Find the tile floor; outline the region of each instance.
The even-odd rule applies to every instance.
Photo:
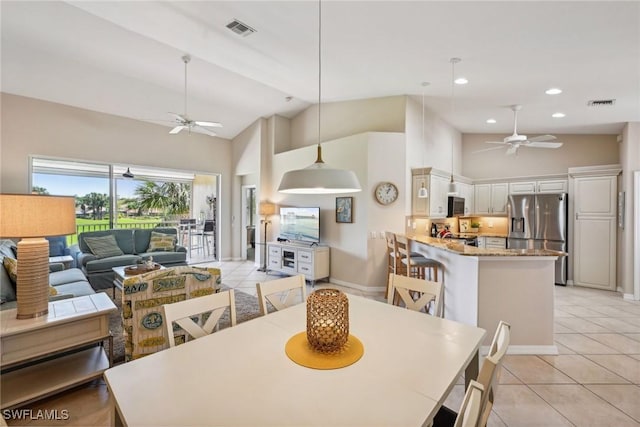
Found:
[[[576,287],[556,287],[556,341],[560,354],[556,356],[505,356],[494,408],[488,426],[640,426],[640,302],[623,300],[619,294]],[[72,415],[71,419],[54,424],[70,426],[106,426],[111,424],[111,412],[108,406],[108,393],[102,381],[41,401],[35,409],[67,408]],[[274,279],[280,276],[258,272],[252,261],[200,264],[222,268],[223,283],[240,291],[255,295],[255,282]],[[457,410],[464,392],[462,377],[444,404]],[[370,295],[344,288],[344,291],[380,300],[384,299],[382,294]],[[37,421],[22,423],[10,420],[8,425],[49,425]],[[317,282],[317,287],[324,286],[327,282]]]

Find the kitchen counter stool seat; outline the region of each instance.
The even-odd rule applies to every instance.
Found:
[[[411,247],[412,239],[408,238],[405,236],[396,235],[396,239],[397,249],[401,257],[400,262],[404,267],[403,272],[395,273],[429,280],[436,282],[438,281],[438,271],[440,264],[439,262],[424,256],[418,253],[411,252]],[[427,270],[429,270],[429,274],[427,278]]]

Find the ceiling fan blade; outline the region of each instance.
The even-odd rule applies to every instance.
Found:
[[[188,119],[182,115],[175,113],[169,112],[168,114],[172,115],[176,120],[183,123],[188,122]]]
[[[530,138],[528,140],[532,142],[540,142],[551,141],[556,140],[556,137],[553,135],[546,134],[548,135],[542,135]]]
[[[218,135],[209,129],[208,128],[197,125],[194,125],[193,128],[198,130],[202,132],[211,136],[216,136]]]
[[[558,148],[562,146],[564,144],[561,142],[531,142],[524,145],[528,147],[539,148]]]
[[[182,125],[180,125],[175,127],[168,133],[173,134],[177,134],[184,129],[188,128],[187,127]]]
[[[491,151],[500,150],[504,148],[502,147],[492,147],[490,148],[482,149],[473,151],[472,153],[479,153]]]
[[[218,122],[199,121],[194,121],[195,124],[199,126],[210,127],[222,127],[222,124]]]
[[[507,144],[506,142],[502,141],[485,141],[485,143],[494,144],[503,144],[501,145]]]

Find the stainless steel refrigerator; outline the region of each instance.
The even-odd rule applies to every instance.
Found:
[[[511,249],[547,249],[567,252],[567,224],[568,206],[566,193],[548,194],[510,195],[507,204],[509,224],[507,247]],[[567,277],[567,257],[559,257],[556,262],[555,279],[556,284],[566,285]]]

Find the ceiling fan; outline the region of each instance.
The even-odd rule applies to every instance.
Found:
[[[558,148],[562,146],[563,142],[549,142],[556,140],[556,137],[552,135],[542,135],[530,138],[525,135],[517,135],[517,113],[522,109],[522,105],[513,105],[510,107],[514,113],[514,131],[512,135],[505,137],[503,141],[487,141],[485,143],[505,145],[509,145],[506,154],[510,155],[515,154],[520,147],[541,148]],[[480,152],[500,149],[503,147],[496,147],[475,151]]]
[[[208,128],[222,127],[221,123],[206,121],[198,121],[190,119],[187,114],[187,65],[192,58],[188,55],[183,55],[182,59],[185,65],[185,80],[184,84],[185,88],[184,93],[184,113],[182,114],[173,113],[169,112],[169,114],[173,116],[177,125],[169,131],[170,134],[177,134],[183,130],[188,130],[189,134],[193,130],[200,130],[212,136],[216,136],[216,134]]]

